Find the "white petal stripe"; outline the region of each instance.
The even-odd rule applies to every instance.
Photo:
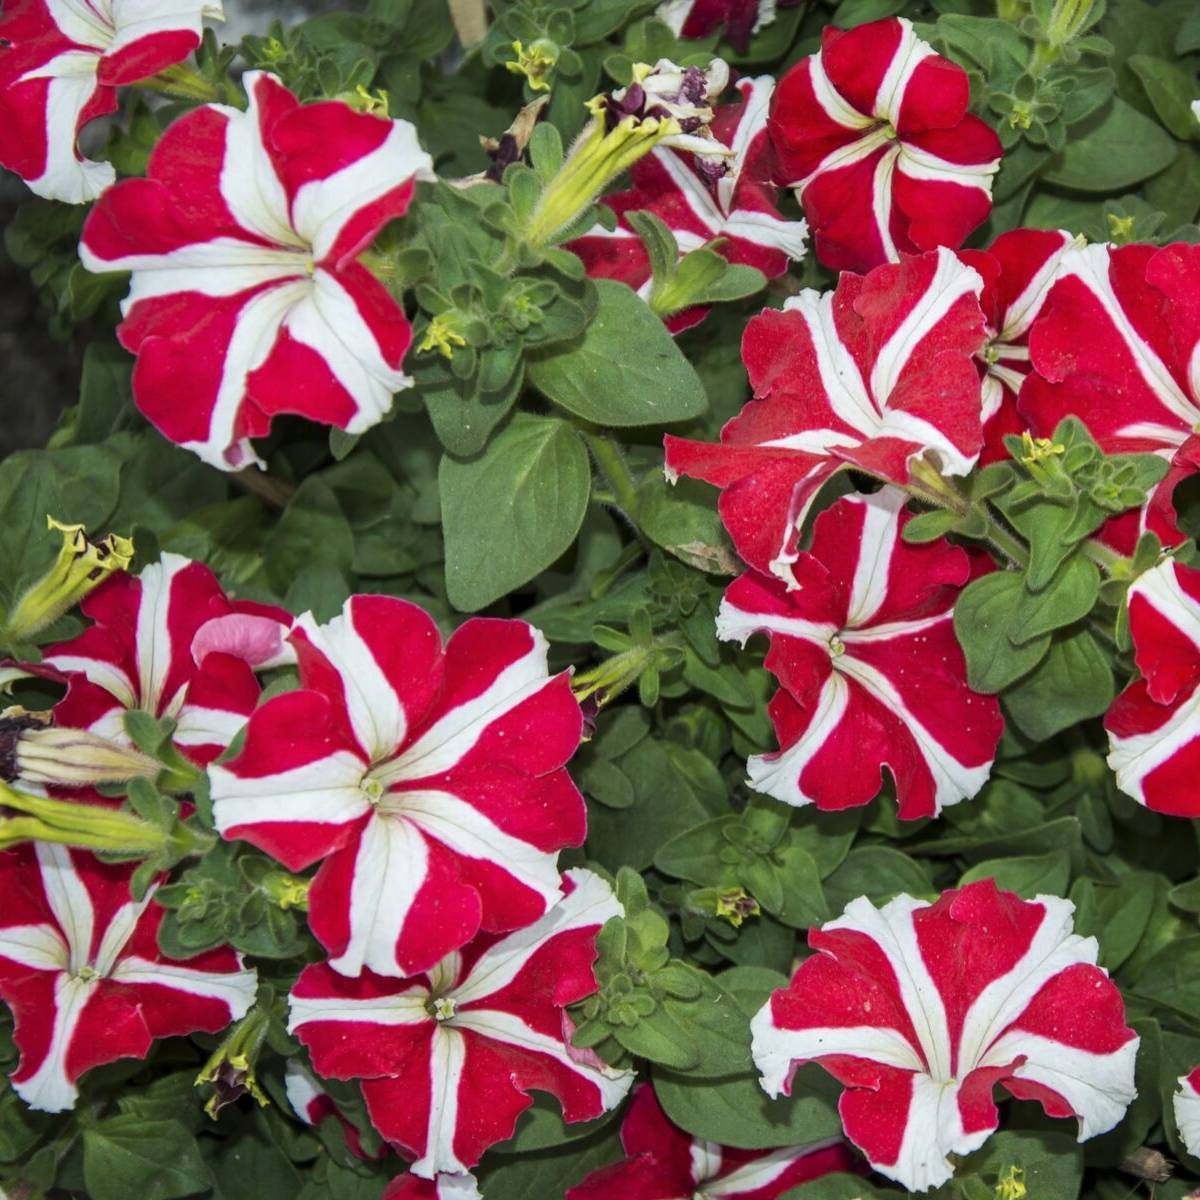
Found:
[[[66,1073],[66,1058],[79,1021],[96,986],[96,980],[85,981],[63,973],[55,982],[54,1013],[50,1041],[44,1058],[32,1076],[20,1082],[12,1081],[13,1090],[33,1109],[53,1113],[66,1111],[73,1107],[78,1097],[78,1089]]]
[[[1015,1076],[1042,1085],[1061,1095],[1079,1116],[1079,1142],[1104,1133],[1119,1124],[1138,1092],[1132,1085],[1135,1061],[1140,1039],[1135,1037],[1109,1055],[1096,1054],[1052,1040],[1017,1030],[1001,1037],[987,1057],[988,1061],[1010,1061],[1018,1055],[1024,1055],[1027,1061],[1013,1072]]]
[[[356,977],[366,967],[381,975],[398,978],[405,974],[396,959],[397,943],[416,897],[428,874],[428,854],[424,839],[418,829],[406,820],[377,814],[364,827],[356,850],[349,902],[349,938],[345,951],[330,960],[330,967],[342,974]]]
[[[1114,772],[1118,787],[1141,804],[1146,805],[1145,780],[1150,774],[1172,758],[1200,736],[1200,683],[1171,710],[1164,706],[1163,712],[1169,716],[1156,729],[1122,738],[1109,730],[1110,750],[1106,762]]]
[[[772,1020],[768,1005],[761,1010],[752,1024],[754,1058],[762,1077],[762,1085],[770,1096],[779,1097],[795,1063],[835,1055],[862,1058],[903,1070],[921,1072],[925,1069],[920,1057],[905,1037],[896,1030],[874,1026],[832,1027],[815,1027],[798,1030],[778,1028]]]
[[[548,853],[503,831],[482,812],[461,798],[446,791],[411,791],[391,794],[384,801],[394,801],[403,818],[459,854],[471,858],[494,863],[522,884],[540,894],[548,906],[561,896],[556,853]]]
[[[459,1159],[454,1148],[454,1138],[458,1125],[458,1095],[466,1059],[465,1038],[456,1030],[440,1025],[435,1028],[431,1043],[429,1070],[430,1074],[430,1107],[425,1152],[410,1168],[414,1174],[433,1179],[439,1172],[462,1173],[468,1169]]]
[[[980,297],[983,285],[981,277],[971,268],[962,263],[952,251],[939,246],[935,271],[928,286],[896,329],[880,349],[871,371],[871,391],[879,405],[886,407],[916,348],[943,322],[953,306],[964,296]]]
[[[548,645],[543,634],[531,628],[532,646],[526,654],[503,669],[482,693],[452,709],[439,719],[397,757],[374,774],[386,788],[401,782],[414,781],[448,771],[469,753],[490,725],[551,683],[547,668]]]
[[[379,147],[331,175],[305,183],[297,192],[292,207],[292,218],[297,231],[313,249],[313,258],[319,263],[329,254],[348,221],[366,207],[393,190],[404,180],[414,177],[421,180],[434,180],[432,158],[420,148],[415,127],[407,121],[394,120],[386,138]]]
[[[90,962],[95,925],[95,910],[88,890],[77,872],[70,852],[65,846],[44,842],[36,842],[35,847],[42,883],[50,909],[61,930],[68,948],[69,969],[73,974]]]
[[[294,624],[307,641],[328,660],[340,678],[347,711],[354,734],[369,762],[377,762],[391,755],[404,740],[408,726],[408,719],[400,697],[380,666],[369,645],[355,627],[353,619],[354,605],[352,599],[347,601],[340,614],[324,624],[318,624],[311,613],[304,613]]]
[[[550,938],[578,928],[601,927],[612,917],[623,915],[623,910],[607,882],[593,872],[582,869],[571,869],[564,874],[574,885],[573,890],[534,924],[510,934],[491,946],[479,957],[468,976],[453,992],[456,1003],[463,1005],[482,1000],[500,991],[511,983],[533,955]]]
[[[230,1021],[238,1020],[247,1012],[254,1000],[257,988],[257,976],[253,970],[243,969],[232,972],[205,971],[174,963],[157,962],[132,956],[118,962],[108,978],[130,986],[147,985],[159,986],[186,993],[195,997],[217,1000],[226,1005],[230,1013]]]
[[[747,761],[747,783],[754,790],[796,807],[801,807],[815,802],[815,798],[804,792],[802,778],[808,765],[822,749],[843,718],[849,705],[849,689],[845,678],[834,670],[826,680],[814,705],[814,715],[808,727],[796,742],[775,754],[751,756]]]
[[[289,1011],[288,1031],[293,1032],[307,1024],[327,1022],[389,1026],[412,1026],[426,1024],[431,1018],[425,1007],[429,994],[428,989],[414,985],[402,992],[365,999],[338,996],[302,997],[292,993],[289,999]]]
[[[311,822],[336,825],[347,824],[365,815],[370,810],[370,802],[360,786],[367,768],[357,756],[347,751],[338,751],[328,757],[268,776],[240,776],[223,764],[211,764],[208,769],[213,801],[215,827],[223,835],[235,827],[278,822]]]
[[[68,965],[69,949],[57,929],[47,924],[32,925],[12,925],[0,928],[0,957],[32,969],[55,972],[65,971]]]
[[[532,1028],[514,1014],[503,1010],[475,1009],[456,1015],[453,1022],[456,1029],[469,1031],[532,1053],[551,1058],[561,1066],[591,1083],[597,1089],[600,1108],[605,1112],[616,1106],[628,1092],[636,1076],[635,1071],[616,1069],[605,1064],[598,1068],[572,1057],[561,1039],[547,1036]]]

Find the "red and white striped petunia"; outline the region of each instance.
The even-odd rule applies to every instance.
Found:
[[[743,642],[757,632],[771,638],[765,664],[782,685],[768,706],[782,749],[748,760],[749,786],[792,805],[834,810],[867,804],[879,793],[884,766],[893,778],[901,819],[935,816],[945,807],[975,795],[987,780],[1003,725],[997,698],[973,693],[967,685],[965,662],[951,622],[958,592],[971,578],[967,553],[943,540],[915,546],[902,541],[904,493],[889,487],[872,495],[843,498],[816,519],[811,550],[793,564],[791,585],[754,571],[745,574],[728,587],[717,617],[718,637]]]
[[[1134,1065],[1139,1039],[1126,1025],[1122,995],[1097,963],[1098,942],[1072,933],[1072,903],[1049,895],[1026,901],[985,879],[944,893],[933,904],[902,894],[878,910],[864,896],[850,902],[842,916],[808,934],[813,954],[800,965],[787,988],[776,991],[752,1021],[752,1051],[766,1091],[773,1096],[788,1092],[797,1065],[815,1061],[845,1087],[838,1107],[846,1134],[879,1172],[915,1192],[945,1183],[954,1173],[948,1156],[967,1154],[981,1146],[1000,1121],[992,1093],[997,1083],[1018,1099],[1038,1101],[1050,1117],[1078,1117],[1080,1142],[1114,1128],[1135,1096]]]
[[[1002,150],[998,137],[983,121],[967,112],[970,88],[967,73],[917,37],[909,20],[890,17],[846,31],[825,27],[820,51],[799,63],[779,82],[768,128],[777,159],[777,181],[795,188],[813,231],[818,259],[831,269],[864,271],[905,254],[945,246],[957,248],[990,213],[992,177],[999,168]]]
[[[1200,1066],[1178,1079],[1179,1090],[1174,1095],[1173,1107],[1175,1120],[1179,1133],[1188,1152],[1194,1156],[1200,1156]]]
[[[584,802],[563,766],[579,745],[583,720],[567,674],[548,674],[546,640],[521,620],[472,619],[461,626],[444,647],[432,617],[411,603],[384,596],[354,596],[335,619],[322,625],[302,616],[290,637],[298,655],[302,689],[273,698],[252,714],[241,754],[209,769],[216,826],[225,837],[246,839],[296,871],[324,858],[309,895],[309,925],[331,956],[333,970],[356,976],[364,969],[392,978],[428,969],[480,931],[501,932],[529,925],[561,896],[556,852],[582,842],[587,828]]]
[[[182,753],[201,766],[219,755],[243,727],[261,692],[253,668],[274,664],[266,647],[278,646],[291,621],[290,614],[270,606],[228,599],[209,567],[168,552],[137,575],[115,574],[81,603],[80,609],[94,624],[79,637],[47,647],[41,664],[63,674],[68,683],[67,694],[54,709],[56,725],[87,729],[125,745],[124,712],[136,710],[177,721],[173,739]],[[245,627],[263,631],[258,638],[235,638],[229,634]]]
[[[89,853],[45,842],[0,853],[0,893],[6,898],[0,925],[0,995],[13,1011],[20,1063],[10,1080],[15,1091],[34,1109],[58,1113],[72,1107],[78,1097],[77,1079],[93,1067],[127,1057],[145,1058],[156,1039],[200,1031],[216,1033],[246,1013],[256,993],[256,976],[231,948],[213,949],[181,963],[164,956],[157,946],[157,931],[163,915],[151,892],[141,901],[131,900],[129,886],[134,866],[102,863]]]
[[[1063,256],[1082,241],[1063,231],[1017,229],[1000,235],[986,251],[962,250],[959,257],[979,273],[984,282],[980,300],[987,322],[987,339],[977,358],[982,376],[982,411],[985,445],[980,457],[981,464],[1009,458],[1003,442],[1004,435],[1018,435],[1027,427],[1017,411],[1017,400],[1026,377],[1030,374],[1029,334],[1057,280]]]
[[[315,1075],[296,1058],[288,1058],[285,1068],[285,1093],[292,1109],[300,1120],[311,1127],[318,1127],[328,1118],[334,1118],[341,1129],[347,1147],[354,1156],[368,1161],[372,1156],[364,1151],[358,1129],[341,1112],[327,1090],[323,1088]],[[388,1153],[385,1147],[380,1150],[380,1155]]]
[[[664,0],[657,8],[655,16],[670,27],[677,37],[688,39],[705,39],[718,33],[740,53],[744,53],[748,48],[751,36],[770,25],[776,18],[778,8],[794,6],[799,0]]]
[[[1019,409],[1035,433],[1049,437],[1063,416],[1073,415],[1082,420],[1105,453],[1151,452],[1172,461],[1167,477],[1156,486],[1139,520],[1139,530],[1149,529],[1169,545],[1183,542],[1171,498],[1176,483],[1200,469],[1200,382],[1192,368],[1200,338],[1200,247],[1176,243],[1160,249],[1149,245],[1114,246],[1100,244],[1072,248],[1062,259],[1059,274],[1029,340],[1033,373],[1022,388]]]
[[[631,1087],[633,1072],[610,1068],[591,1053],[575,1049],[566,1041],[566,1007],[594,992],[595,937],[606,920],[623,912],[608,883],[587,870],[570,870],[564,876],[564,898],[533,925],[500,938],[483,935],[427,972],[401,981],[367,973],[351,979],[322,964],[305,967],[291,995],[289,1028],[310,1051],[315,1071],[329,1078],[359,1078],[371,1118],[383,1137],[415,1155],[412,1172],[427,1178],[470,1170],[489,1147],[511,1136],[520,1113],[532,1102],[529,1089],[549,1092],[559,1100],[566,1122],[594,1119],[617,1105]]]
[[[356,111],[338,100],[302,105],[274,76],[247,73],[248,112],[210,103],[175,121],[155,146],[144,179],[126,180],[106,192],[86,221],[79,250],[85,267],[96,272],[133,271],[118,338],[138,358],[133,377],[134,399],[161,433],[223,470],[258,461],[248,439],[266,434],[275,415],[293,413],[358,434],[386,416],[396,392],[412,384],[401,368],[412,334],[403,310],[359,258],[386,222],[406,212],[417,180],[432,178],[431,159],[420,148],[413,125]]]
[[[170,5],[147,0],[14,0],[0,16],[0,164],[21,176],[37,195],[74,204],[91,201],[115,181],[113,165],[84,158],[77,147],[77,135],[86,123],[117,109],[117,88],[144,80],[185,59],[200,44],[203,19],[224,19],[220,0],[178,0]]]
[[[1200,815],[1200,571],[1173,561],[1165,561],[1140,575],[1128,589],[1129,624],[1140,678],[1129,685],[1111,705],[1104,721],[1111,742],[1108,760],[1120,789],[1151,810],[1194,819]]]
[[[720,444],[703,444],[668,435],[665,441],[667,478],[685,474],[723,488],[718,510],[739,554],[753,568],[789,579],[801,527],[817,491],[837,470],[850,465],[901,484],[907,481],[910,459],[933,451],[944,474],[965,475],[975,465],[982,443],[980,378],[974,358],[985,343],[985,322],[978,300],[983,284],[978,274],[945,249],[876,268],[864,277],[843,273],[835,291],[823,295],[809,289],[788,300],[782,311],[766,310],[748,322],[741,348],[755,397],[722,429]]]
[[[730,262],[754,267],[774,279],[805,254],[807,224],[781,218],[776,202],[777,191],[770,179],[770,152],[765,131],[774,80],[767,76],[738,81],[741,102],[717,106],[711,128],[712,135],[734,152],[728,159],[717,160],[661,147],[639,161],[631,172],[632,189],[606,196],[603,201],[618,217],[617,227],[610,232],[598,225],[568,246],[584,260],[590,276],[618,279],[647,296],[651,285],[651,267],[646,249],[625,215],[638,210],[650,211],[670,228],[683,255],[715,239],[725,239],[717,251]],[[674,315],[667,324],[676,333],[702,321],[708,309],[699,306]]]
[[[411,1173],[407,1173],[389,1183],[380,1200],[483,1200],[474,1176],[468,1173],[460,1174],[440,1174],[434,1179],[426,1179]]]
[[[639,1086],[622,1124],[621,1141],[627,1157],[622,1161],[600,1169],[566,1192],[566,1200],[711,1200],[776,1200],[800,1184],[834,1172],[855,1171],[857,1159],[841,1140],[769,1150],[751,1151],[729,1148],[689,1135],[669,1121],[659,1105],[652,1085]]]

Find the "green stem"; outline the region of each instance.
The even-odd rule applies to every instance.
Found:
[[[975,509],[985,520],[985,529],[980,538],[1012,563],[1024,569],[1029,564],[1029,553],[1026,544],[993,515],[986,504],[973,505],[954,482],[931,469],[921,470],[927,465],[919,462],[912,467],[910,480],[906,488],[909,494],[924,502],[965,517]]]
[[[211,102],[225,99],[224,91],[219,84],[206,78],[186,63],[177,63],[153,76],[132,85],[177,98]]]
[[[271,475],[256,467],[249,467],[230,474],[229,478],[243,490],[261,500],[270,507],[279,511],[284,510],[297,489],[295,485]]]
[[[0,819],[0,845],[8,845],[27,840],[36,840],[137,854],[150,854],[162,850],[168,841],[164,831],[130,813],[93,804],[84,804],[59,799],[31,796],[0,782],[0,806],[17,811],[22,816]]]
[[[637,493],[636,484],[619,446],[610,436],[581,426],[580,430],[604,478],[610,485],[615,502],[631,519],[637,504]]]
[[[1112,575],[1119,564],[1126,563],[1128,560],[1095,539],[1089,539],[1082,545],[1083,555],[1101,568],[1107,574]]]
[[[998,520],[988,513],[987,520],[987,527],[983,538],[995,549],[1016,565],[1025,568],[1029,566],[1029,552],[1025,543],[1009,530]]]

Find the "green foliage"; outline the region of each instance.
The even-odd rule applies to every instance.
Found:
[[[470,613],[526,618],[547,636],[553,670],[572,669],[588,737],[569,767],[588,804],[588,840],[561,860],[610,873],[625,909],[598,936],[597,992],[571,1009],[576,1046],[652,1081],[667,1116],[692,1136],[757,1151],[837,1137],[839,1084],[813,1064],[797,1072],[791,1098],[768,1099],[751,1063],[749,1021],[807,953],[806,933],[862,895],[877,905],[990,877],[1021,896],[1065,895],[1123,994],[1140,1037],[1136,1102],[1116,1130],[1080,1146],[1028,1104],[1001,1100],[1002,1126],[930,1200],[1011,1200],[1001,1184],[1020,1178],[1028,1200],[1184,1199],[1200,1180],[1171,1112],[1176,1078],[1200,1062],[1200,861],[1193,829],[1140,807],[1115,787],[1100,718],[1134,675],[1125,593],[1164,553],[1150,533],[1124,558],[1098,537],[1108,519],[1142,505],[1167,468],[1157,455],[1101,453],[1081,412],[1045,442],[1010,438],[1010,458],[924,490],[916,472],[909,543],[948,538],[988,558],[957,601],[954,620],[972,688],[999,697],[1008,726],[989,784],[935,821],[898,822],[889,779],[873,807],[839,814],[789,808],[747,789],[745,758],[777,748],[767,706],[777,686],[758,652],[718,642],[714,623],[725,584],[741,571],[708,485],[663,477],[664,431],[712,441],[750,393],[737,350],[748,312],[833,280],[811,255],[778,281],[725,261],[719,239],[685,253],[660,217],[636,210],[626,217],[645,247],[653,277],[640,295],[621,282],[589,280],[569,241],[614,216],[599,200],[626,177],[592,179],[562,222],[541,220],[598,92],[633,81],[635,63],[707,64],[717,52],[744,75],[781,75],[818,45],[824,29],[902,15],[972,77],[972,109],[998,131],[1005,149],[991,219],[970,244],[1028,224],[1119,244],[1200,240],[1200,125],[1191,110],[1200,60],[1200,14],[1192,0],[845,0],[782,6],[740,52],[721,37],[679,38],[646,0],[494,0],[481,42],[462,48],[447,0],[370,0],[353,12],[326,12],[226,46],[206,32],[186,87],[130,88],[95,152],[124,176],[141,175],[165,127],[204,98],[242,106],[241,68],[270,69],[305,100],[327,97],[414,121],[439,173],[361,259],[413,321],[405,368],[415,380],[383,423],[359,436],[283,420],[261,446],[266,472],[219,473],[159,436],[133,406],[130,357],[112,339],[127,279],[84,272],[76,250],[86,208],[27,199],[4,232],[8,260],[29,275],[43,319],[81,383],[47,448],[15,452],[0,463],[0,618],[56,560],[45,516],[134,539],[135,570],[167,550],[209,563],[231,595],[331,618],[354,591],[413,598],[449,633]],[[267,1105],[245,1094],[209,1118],[197,1076],[228,1047],[205,1034],[159,1042],[149,1056],[88,1072],[72,1114],[37,1114],[0,1085],[0,1186],[9,1196],[243,1200],[376,1200],[404,1166],[373,1130],[356,1083],[326,1082],[367,1156],[354,1153],[337,1118],[302,1126],[286,1104],[285,1062],[303,1051],[285,1032],[284,998],[302,966],[323,956],[304,919],[312,871],[293,876],[260,851],[216,837],[204,780],[175,744],[175,720],[132,711],[122,734],[158,765],[157,776],[104,792],[159,836],[159,849],[139,850],[138,895],[162,872],[160,949],[181,960],[232,945],[260,971],[254,1070]],[[555,1200],[595,1169],[621,1159],[620,1111],[575,1126],[541,1093],[477,1172],[486,1200]],[[796,1187],[785,1200],[881,1200],[903,1194],[879,1176],[834,1175]],[[86,625],[77,611],[0,649],[25,664]],[[1,669],[7,702],[40,711],[62,696],[61,683]],[[1146,1146],[1178,1163],[1171,1183],[1139,1186],[1128,1158]],[[6,1015],[0,1021],[0,1074],[17,1068]],[[875,487],[866,475],[844,476],[817,501],[818,511],[842,489]],[[663,322],[711,310],[699,328],[674,337]],[[264,676],[268,696],[296,686],[286,666]],[[1185,484],[1175,496],[1186,529],[1198,527]]]

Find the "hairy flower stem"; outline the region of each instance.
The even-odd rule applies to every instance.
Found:
[[[246,492],[256,497],[272,508],[278,511],[284,510],[296,490],[295,485],[270,475],[256,467],[250,467],[230,474],[232,481]]]
[[[130,813],[112,810],[104,806],[33,796],[0,782],[0,808],[15,810],[24,815],[16,817],[0,817],[0,848],[32,840],[51,842],[72,846],[145,855],[164,850],[169,834]]]
[[[979,539],[986,542],[1012,564],[1024,568],[1029,565],[1029,550],[1025,543],[1007,528],[993,513],[988,505],[974,505],[961,491],[957,483],[943,476],[929,464],[920,460],[913,464],[910,473],[911,478],[906,490],[917,499],[964,517],[974,511],[984,519],[985,527]]]
[[[684,645],[682,633],[672,632],[655,638],[649,645],[632,647],[614,655],[592,669],[575,675],[572,682],[572,689],[578,702],[591,698],[597,708],[604,706],[637,681],[644,671],[653,665],[661,650],[679,648]]]
[[[176,98],[211,102],[228,100],[225,90],[216,82],[206,78],[185,63],[177,63],[147,79],[136,82],[134,86]]]
[[[636,484],[619,446],[613,438],[596,430],[580,425],[579,429],[586,442],[601,473],[610,486],[615,503],[622,509],[630,520],[637,503]]]

